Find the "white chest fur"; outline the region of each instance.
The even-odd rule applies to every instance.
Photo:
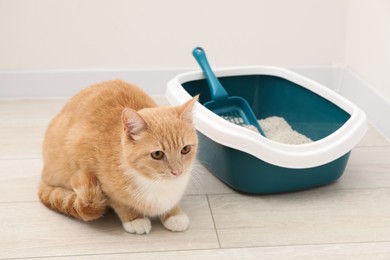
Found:
[[[139,174],[133,174],[132,178],[136,185],[139,190],[134,194],[134,191],[129,191],[135,196],[137,201],[144,203],[146,212],[147,215],[152,216],[160,215],[168,211],[178,204],[184,193],[188,183],[190,176],[189,174],[184,174],[175,178],[154,180],[151,180]]]

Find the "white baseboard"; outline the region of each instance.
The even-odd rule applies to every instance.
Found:
[[[0,98],[43,98],[70,97],[85,87],[98,82],[115,79],[122,79],[138,85],[144,89],[148,94],[156,96],[160,95],[164,95],[167,82],[176,75],[188,71],[194,70],[196,68],[174,68],[172,69],[140,69],[106,70],[88,70],[66,71],[10,71],[0,72]],[[390,101],[387,99],[366,82],[360,78],[356,72],[342,65],[330,65],[328,66],[313,66],[287,67],[290,69],[316,81],[334,90],[347,98],[364,110],[371,124],[390,140],[390,120],[385,120],[383,115],[390,115]]]
[[[340,68],[341,72],[339,86],[340,84],[339,94],[345,97],[364,110],[370,123],[390,141],[390,120],[388,120],[388,115],[390,115],[390,100],[377,91],[374,87],[360,77],[355,71],[347,67],[343,67],[345,68]]]
[[[186,69],[124,69],[122,70],[93,70],[35,71],[20,71],[0,72],[0,98],[45,98],[68,97],[72,96],[83,88],[96,83],[109,80],[120,79],[133,83],[143,88],[149,95],[164,94],[167,82],[176,75],[190,70]]]

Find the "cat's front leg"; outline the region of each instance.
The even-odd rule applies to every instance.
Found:
[[[189,219],[186,213],[185,213],[178,207],[174,208],[168,212],[160,216],[160,219],[165,228],[172,231],[184,231],[188,228],[189,224]]]
[[[149,218],[145,217],[127,206],[114,203],[115,204],[111,204],[111,206],[114,210],[120,219],[122,223],[122,225],[126,232],[132,233],[133,234],[146,234],[150,232],[151,230],[151,222]]]

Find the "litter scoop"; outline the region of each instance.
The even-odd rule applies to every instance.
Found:
[[[252,110],[246,100],[240,97],[236,96],[229,96],[227,92],[221,84],[215,75],[210,66],[205,53],[201,47],[195,47],[192,53],[198,63],[202,69],[207,81],[210,88],[211,100],[205,103],[204,106],[219,116],[232,123],[242,126],[247,125],[251,125],[255,127],[261,135],[265,136],[264,132],[258,123],[257,119],[254,114]]]

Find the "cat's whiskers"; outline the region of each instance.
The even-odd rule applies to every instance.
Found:
[[[137,185],[137,187],[136,191],[132,195],[136,201],[140,202],[139,203],[148,207],[150,211],[154,211],[153,210],[155,206],[155,203],[151,197],[152,192],[159,183],[160,182],[160,178],[156,178],[158,179],[151,180],[147,182],[143,182],[141,185]]]
[[[157,202],[154,199],[154,191],[155,191],[157,187],[160,183],[162,179],[163,178],[158,177],[158,178],[154,180],[146,187],[145,192],[147,194],[146,198],[146,202],[149,204],[153,205]]]
[[[145,198],[145,194],[147,194],[149,197],[150,195],[150,190],[153,190],[159,183],[161,179],[159,176],[158,178],[144,182],[139,182],[137,186],[137,192],[134,194],[135,198],[140,199],[142,202]]]
[[[190,186],[189,184],[188,190],[194,190],[191,192],[196,192],[196,194],[200,194],[202,193],[202,189],[201,188],[203,185],[203,179],[201,175],[202,171],[201,166],[198,162],[194,162],[192,166],[191,173]]]

